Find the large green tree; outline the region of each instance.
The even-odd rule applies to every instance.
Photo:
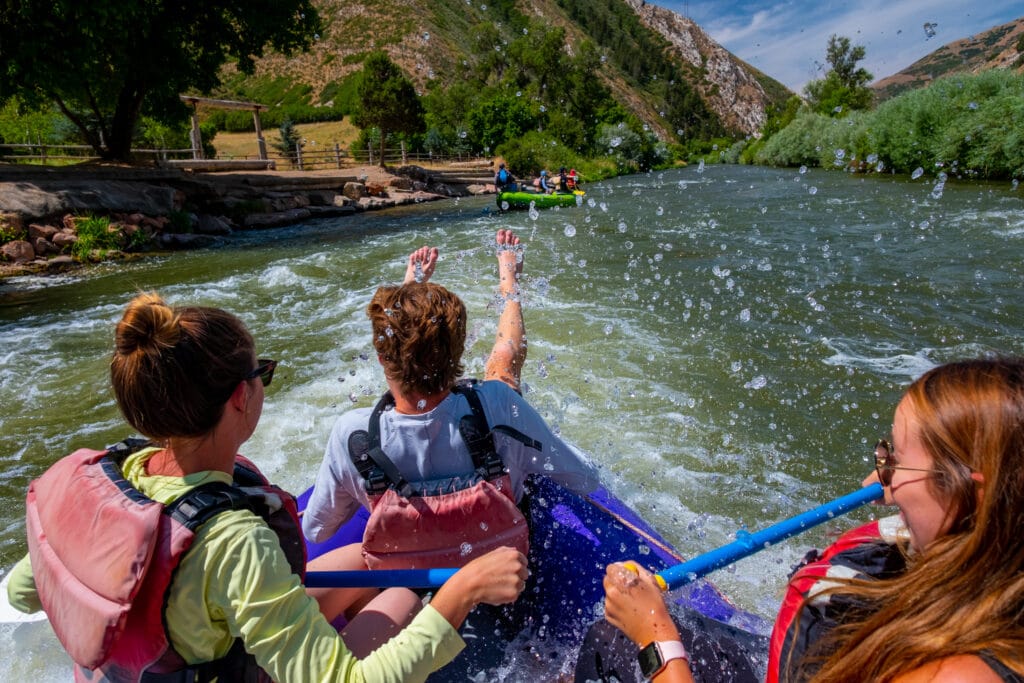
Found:
[[[310,0],[61,0],[0,0],[0,104],[15,95],[31,105],[51,101],[68,117],[102,158],[128,160],[137,121],[144,114],[165,122],[182,121],[188,113],[178,94],[195,91],[207,92],[219,83],[219,71],[225,63],[234,61],[243,73],[252,73],[255,61],[268,46],[285,54],[308,47],[319,27],[319,18]]]
[[[353,124],[362,129],[378,128],[380,135],[380,166],[385,166],[384,154],[387,136],[393,133],[417,134],[425,131],[424,109],[413,85],[397,65],[393,63],[385,51],[377,51],[370,54],[365,61],[358,90],[358,107],[352,118]]]
[[[873,100],[872,92],[867,86],[874,76],[865,69],[856,65],[864,59],[866,52],[863,46],[852,46],[849,38],[833,34],[829,39],[825,58],[829,68],[824,79],[811,81],[805,87],[805,92],[814,111],[833,116],[846,113],[852,110],[862,110],[871,108]]]

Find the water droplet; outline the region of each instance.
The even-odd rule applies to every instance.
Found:
[[[808,170],[806,166],[805,165],[801,165],[799,168],[799,173],[801,174],[805,174],[807,171]]]
[[[808,193],[811,195],[815,195],[817,193],[817,189],[816,186],[810,186],[808,189]]]
[[[704,171],[705,167],[705,162],[702,158],[699,162],[697,172],[701,175]]]
[[[426,407],[427,403],[425,399],[420,399],[417,403],[417,408],[418,410],[422,410]]]
[[[460,545],[460,554],[464,557],[469,555],[473,550],[472,544],[465,542]]]
[[[486,531],[490,528],[486,522],[481,522],[479,525],[480,529],[484,531]]]
[[[617,228],[619,233],[625,233],[627,229],[627,225],[624,221],[620,221],[618,224]]]
[[[917,167],[911,174],[911,178],[916,180],[922,176],[925,170],[921,167]]]
[[[385,333],[388,338],[393,337],[394,333],[393,329],[390,326],[386,328]]]
[[[665,213],[663,207],[659,206],[658,206],[656,210],[656,214],[657,216],[661,216]]]
[[[613,324],[609,323],[604,326],[603,330],[605,335],[609,335],[613,333],[614,328]]]
[[[751,318],[751,314],[750,309],[743,309],[740,313],[739,318],[741,322],[749,322]]]
[[[757,390],[764,388],[767,384],[767,379],[763,376],[757,376],[745,384],[744,383],[744,388]]]
[[[622,142],[622,138],[618,137],[613,137],[610,142],[610,146],[614,148],[620,146]]]
[[[564,233],[566,237],[574,237],[576,234],[576,228],[570,224],[567,224],[564,228]]]
[[[428,32],[424,32],[423,35],[423,40],[425,41],[429,41],[430,39],[430,33]]]

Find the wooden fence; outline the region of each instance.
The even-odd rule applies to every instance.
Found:
[[[336,143],[332,146],[301,146],[291,158],[274,151],[267,156],[276,163],[277,170],[315,170],[338,169],[362,165],[380,165],[380,148],[345,149]],[[82,145],[0,144],[0,161],[15,163],[53,164],[57,165],[82,162],[99,159],[91,146]],[[438,155],[421,152],[408,152],[403,145],[398,148],[384,148],[384,163],[391,166],[412,164],[426,166],[445,166],[457,163],[485,167],[489,164],[489,159],[467,155]],[[192,159],[192,149],[133,149],[132,154],[135,159],[161,161]],[[241,156],[217,156],[223,160],[258,160],[258,155]]]
[[[92,147],[87,145],[8,144],[0,144],[0,161],[15,163],[53,164],[57,165],[95,160],[99,159]],[[132,155],[138,158],[159,161],[174,159],[191,158],[192,149],[132,149]]]

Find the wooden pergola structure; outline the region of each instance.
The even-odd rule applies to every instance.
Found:
[[[192,106],[191,125],[191,140],[193,159],[203,159],[202,143],[197,112],[197,108],[200,104],[214,108],[236,110],[249,110],[253,111],[253,116],[258,148],[259,159],[264,161],[268,160],[266,144],[262,132],[259,112],[270,107],[262,104],[209,98],[187,95],[180,95],[180,100]]]

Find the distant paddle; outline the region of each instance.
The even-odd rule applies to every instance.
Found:
[[[884,493],[882,486],[876,483],[840,497],[825,504],[753,533],[737,531],[737,540],[687,561],[665,569],[655,575],[664,590],[678,588],[747,556],[882,497]],[[439,569],[405,570],[372,570],[307,572],[305,585],[309,587],[389,587],[432,588],[439,587],[458,570],[453,568]]]

